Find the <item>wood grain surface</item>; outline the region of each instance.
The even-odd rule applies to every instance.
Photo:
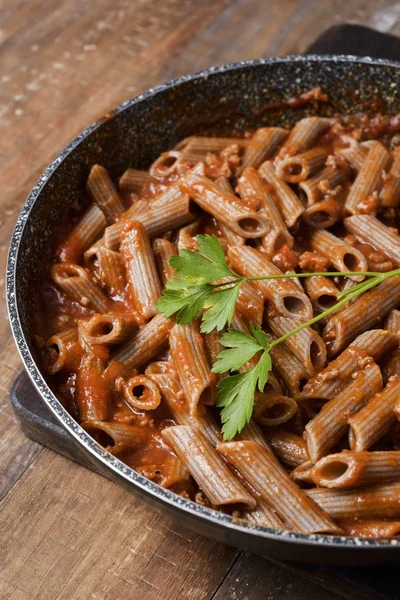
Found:
[[[0,0],[0,303],[0,587],[0,600],[127,600],[184,599],[247,600],[363,598],[371,597],[341,580],[334,582],[317,569],[299,571],[244,553],[193,534],[147,507],[125,490],[23,437],[9,405],[9,387],[22,365],[11,338],[4,300],[4,271],[9,238],[19,210],[32,185],[48,163],[74,135],[117,104],[169,78],[217,64],[250,58],[302,52],[323,30],[343,21],[366,24],[384,32],[400,33],[400,3],[379,0],[161,0]]]

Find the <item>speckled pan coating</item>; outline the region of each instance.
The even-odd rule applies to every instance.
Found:
[[[309,112],[310,108],[293,109],[276,107],[269,110],[259,110],[267,105],[276,105],[320,85],[328,94],[332,103],[326,110],[350,113],[365,109],[373,101],[378,101],[381,108],[392,114],[400,112],[400,99],[397,91],[400,78],[400,65],[393,62],[347,56],[295,56],[246,62],[214,68],[162,85],[126,102],[78,135],[53,161],[38,180],[21,211],[11,241],[7,269],[7,297],[10,321],[15,340],[27,371],[43,399],[64,426],[80,443],[88,455],[107,476],[123,484],[177,519],[185,525],[221,541],[257,552],[285,559],[342,564],[387,562],[400,559],[400,540],[380,541],[318,535],[306,535],[276,531],[239,523],[230,517],[181,498],[146,479],[103,450],[66,412],[50,390],[35,363],[31,329],[33,306],[31,289],[35,284],[38,261],[47,255],[53,227],[62,217],[67,206],[82,196],[90,167],[95,163],[103,164],[115,179],[129,166],[144,168],[162,151],[172,146],[185,135],[209,129],[222,132],[236,128],[243,129],[263,124],[274,125],[292,122]]]

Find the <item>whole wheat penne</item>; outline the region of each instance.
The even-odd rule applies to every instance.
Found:
[[[98,240],[84,252],[84,263],[86,267],[93,270],[97,269],[99,265],[98,255],[100,247],[104,247],[104,236]]]
[[[305,209],[303,204],[293,190],[289,186],[288,184],[277,176],[274,168],[271,162],[265,161],[259,168],[259,172],[262,177],[270,186],[269,192],[283,219],[287,227],[290,228],[296,224],[303,213]]]
[[[315,533],[319,532],[336,533],[340,532],[340,528],[322,511],[314,503],[309,502],[305,494],[290,478],[274,456],[255,442],[247,441],[221,443],[217,447],[217,451],[225,458],[227,462],[240,472],[240,473],[256,491],[276,512],[281,519],[290,527],[303,533]]]
[[[119,250],[120,242],[120,234],[127,221],[137,218],[139,214],[149,211],[149,201],[144,199],[139,199],[126,211],[121,216],[117,222],[107,227],[106,228],[102,245],[109,249],[117,251]]]
[[[253,167],[245,169],[238,182],[238,189],[242,199],[256,207],[264,214],[270,225],[271,229],[262,239],[263,246],[270,256],[275,255],[283,245],[287,245],[291,249],[293,245],[293,238],[290,234],[274,202],[273,198],[268,190],[268,186]]]
[[[389,314],[385,322],[384,327],[387,330],[396,333],[400,333],[400,311],[396,309],[393,309]]]
[[[256,422],[264,426],[276,426],[284,423],[293,417],[298,410],[298,406],[295,400],[288,396],[262,393],[257,393],[255,397],[253,415]]]
[[[368,267],[367,260],[361,252],[348,243],[329,232],[324,230],[314,230],[310,236],[310,244],[312,249],[321,255],[328,258],[338,271],[367,271]],[[355,281],[361,281],[365,278],[362,276],[350,276],[349,278]]]
[[[261,325],[262,323],[264,311],[264,298],[258,287],[257,287],[251,282],[245,282],[241,284],[237,301],[236,306],[237,309],[240,313],[247,321],[252,322],[256,325]]]
[[[327,456],[318,461],[313,467],[310,472],[311,478],[316,485],[329,488],[344,488],[382,483],[386,483],[400,479],[400,451],[377,451],[373,452],[363,451],[346,451]]]
[[[246,148],[249,144],[251,140],[244,138],[224,137],[191,136],[193,137],[188,138],[184,148],[177,147],[177,149],[182,149],[184,156],[188,153],[196,153],[200,155],[204,158],[206,157],[207,153],[218,153],[233,144],[237,144],[242,149]]]
[[[342,490],[318,488],[306,490],[306,494],[334,519],[343,519],[347,518],[368,519],[373,517],[384,518],[394,518],[400,516],[400,482],[376,485],[369,488],[362,487]]]
[[[77,341],[78,339],[78,330],[75,326],[59,332],[51,336],[46,342],[45,346],[46,350],[45,354],[46,358],[45,362],[47,371],[52,375],[66,368],[71,368],[74,363],[75,354],[70,352],[70,351]]]
[[[279,314],[287,317],[294,316],[305,321],[313,317],[312,307],[310,302],[304,291],[300,291],[299,287],[291,279],[272,279],[270,280],[260,281],[254,282],[255,286],[259,289],[263,296]],[[283,273],[261,252],[247,246],[231,247],[228,252],[228,257],[234,271],[243,276],[248,277],[255,277],[267,275],[279,275]]]
[[[145,364],[151,360],[164,348],[167,343],[169,333],[175,322],[171,319],[167,319],[160,314],[157,314],[146,324],[140,329],[136,335],[123,344],[113,356],[113,360],[118,361],[128,372]]]
[[[355,373],[354,379],[333,399],[327,402],[324,407],[305,427],[307,448],[311,461],[316,462],[330,451],[345,433],[348,428],[350,417],[355,414],[365,406],[369,399],[375,395],[382,387],[382,377],[379,367],[372,361],[363,369]]]
[[[342,207],[334,198],[330,197],[329,198],[319,201],[307,207],[302,216],[303,221],[312,228],[317,229],[326,229],[332,226],[340,219],[342,212]]]
[[[389,172],[384,179],[382,187],[379,195],[380,207],[397,207],[400,202],[400,152],[397,146],[391,154],[393,161]]]
[[[103,246],[100,246],[97,251],[98,272],[101,283],[102,283],[112,296],[122,293],[126,286],[126,276],[124,264],[120,254]]]
[[[377,141],[372,141],[369,147],[368,153],[349,192],[344,205],[349,213],[354,214],[364,212],[376,211],[378,207],[378,193],[381,188],[383,182],[382,173],[389,169],[391,158],[390,154],[381,143]],[[373,202],[374,195],[376,195],[376,201]]]
[[[308,455],[305,441],[302,437],[281,427],[277,427],[275,428],[268,428],[265,433],[267,440],[275,455],[285,464],[294,468],[304,463],[308,460]]]
[[[138,466],[137,465],[135,470],[147,478],[155,482],[165,488],[169,489],[177,484],[184,485],[190,480],[190,475],[179,458],[171,454],[160,464],[145,464]]]
[[[386,538],[397,537],[400,532],[400,521],[387,521],[371,520],[358,522],[355,520],[348,520],[344,519],[340,523],[345,535],[364,538]]]
[[[250,511],[244,511],[242,515],[244,519],[254,525],[273,529],[284,530],[288,528],[266,501],[261,498],[257,498],[257,505],[255,509]]]
[[[240,202],[235,195],[226,193],[215,183],[206,177],[196,174],[193,170],[184,174],[178,183],[182,192],[189,195],[202,209],[211,214],[219,221],[226,224],[237,233],[245,238],[255,238],[264,235],[269,231],[270,227],[266,220]]]
[[[325,197],[335,196],[338,190],[338,186],[341,186],[349,180],[349,169],[346,163],[343,162],[328,166],[309,179],[300,182],[299,187],[301,197],[306,204],[310,206],[320,201]]]
[[[326,358],[326,352],[325,343],[316,331],[310,327],[308,327],[294,334],[282,343],[296,358],[308,373],[314,374],[319,371],[325,366]],[[273,314],[268,316],[267,323],[273,333],[275,338],[279,338],[297,327],[301,321],[291,318],[278,316]]]
[[[400,304],[400,276],[395,276],[386,280],[371,290],[366,292],[352,303],[344,306],[336,312],[328,319],[323,331],[323,338],[326,344],[329,356],[335,355],[361,333],[376,326],[395,308]]]
[[[136,375],[121,383],[124,398],[128,405],[137,410],[143,411],[154,410],[158,407],[161,401],[161,395],[156,383],[144,375]]]
[[[311,470],[314,464],[310,461],[307,461],[302,464],[298,466],[290,473],[290,477],[296,482],[301,482],[302,484],[306,483],[312,485],[314,483],[311,478]]]
[[[74,263],[80,260],[84,251],[88,249],[103,233],[107,224],[105,216],[101,209],[96,204],[92,204],[85,212],[71,232],[58,248],[58,254],[61,262],[70,262]]]
[[[184,392],[188,402],[190,413],[193,415],[197,414],[198,409],[203,405],[214,405],[216,396],[215,381],[215,376],[211,371],[207,359],[204,346],[204,342],[195,322],[189,325],[175,325],[171,331],[169,339],[171,356]]]
[[[298,360],[289,350],[284,344],[280,344],[270,349],[274,369],[291,395],[297,395],[302,389],[312,375],[305,366],[301,364]]]
[[[124,340],[129,334],[129,328],[123,317],[112,313],[106,314],[94,314],[88,321],[82,322],[79,331],[80,336],[83,336],[84,340],[88,345],[117,344]]]
[[[245,150],[244,156],[242,162],[239,172],[240,173],[248,167],[253,167],[257,168],[261,163],[270,158],[271,158],[278,148],[288,136],[287,130],[277,127],[264,127],[256,130]]]
[[[108,451],[115,455],[128,450],[135,450],[146,445],[149,435],[143,427],[115,422],[107,422],[94,419],[82,422],[81,427],[87,431],[91,435],[101,443],[102,437],[102,433],[106,434],[108,439],[111,438],[114,444],[106,447]]]
[[[354,170],[358,172],[361,168],[365,160],[366,156],[368,152],[368,148],[362,145],[355,139],[350,136],[342,136],[342,141],[348,145],[346,146],[337,148],[336,153],[347,160],[350,165]]]
[[[94,165],[91,170],[87,181],[86,186],[88,193],[92,199],[104,213],[108,221],[112,223],[116,221],[125,210],[122,201],[105,168],[100,165]]]
[[[393,230],[382,223],[376,218],[370,215],[355,215],[344,220],[345,227],[358,238],[370,244],[376,249],[382,252],[393,261],[396,265],[400,265],[400,238],[398,234],[393,232]]]
[[[110,389],[105,385],[102,377],[104,370],[104,361],[93,355],[85,355],[81,362],[81,364],[77,374],[75,386],[75,399],[81,421],[107,421],[109,416],[111,396]]]
[[[153,241],[152,247],[156,262],[158,273],[163,286],[165,286],[169,280],[175,276],[175,271],[169,263],[170,257],[177,254],[177,249],[175,245],[168,240],[162,238],[158,238]]]
[[[328,154],[326,150],[322,148],[313,148],[303,153],[292,156],[288,156],[278,161],[276,168],[277,176],[290,183],[295,184],[310,178],[314,173],[322,168],[328,156]]]
[[[339,293],[338,289],[330,278],[326,277],[311,277],[309,278],[305,278],[304,285],[307,294],[311,301],[311,302],[316,309],[321,312],[332,306],[336,303],[336,299]]]
[[[91,308],[98,312],[103,313],[108,312],[109,305],[109,301],[102,291],[99,286],[94,283],[85,269],[76,264],[70,263],[57,263],[51,267],[51,274],[54,281],[70,298],[85,307]]]
[[[154,258],[149,239],[145,227],[138,221],[129,221],[122,230],[120,252],[126,268],[127,277],[131,290],[136,308],[146,320],[155,315],[157,311],[156,307],[156,303],[161,294],[161,287]]]
[[[130,168],[124,172],[119,181],[119,187],[121,191],[134,193],[139,195],[145,185],[156,184],[160,182],[147,171]]]
[[[173,150],[164,152],[150,165],[149,170],[150,175],[156,178],[168,177],[173,174],[177,172],[178,165],[182,163],[183,157],[182,153],[177,150]]]
[[[351,380],[351,376],[358,370],[362,369],[369,357],[373,359],[376,363],[380,362],[383,357],[392,352],[398,345],[398,340],[396,335],[391,332],[379,329],[368,331],[358,336],[349,347],[344,350],[338,357],[329,363],[325,369],[316,375],[307,382],[302,391],[296,398],[301,404],[307,403],[307,400],[332,400]]]
[[[307,117],[300,120],[296,123],[282,147],[280,154],[282,156],[292,156],[304,152],[314,145],[317,140],[329,129],[331,124],[329,120],[321,117]]]
[[[271,452],[271,449],[262,431],[253,418],[251,418],[249,422],[243,428],[240,433],[236,434],[235,440],[256,442],[256,443],[264,448],[269,452]],[[222,438],[218,441],[222,442]]]
[[[255,508],[256,501],[237,480],[229,470],[205,436],[195,429],[187,426],[176,426],[167,428],[162,431],[162,437],[171,447],[213,505],[218,506],[237,504],[250,508]]]

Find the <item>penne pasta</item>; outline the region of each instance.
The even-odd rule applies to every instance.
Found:
[[[261,176],[270,186],[269,191],[272,198],[285,223],[288,228],[294,227],[303,213],[305,209],[303,204],[287,183],[278,177],[271,162],[265,161],[259,168],[259,172]]]
[[[160,238],[154,240],[152,247],[157,267],[159,277],[164,287],[169,280],[175,276],[175,272],[169,263],[170,258],[178,253],[175,245],[168,240]]]
[[[290,431],[288,431],[280,427],[275,428],[268,428],[266,431],[266,437],[271,448],[275,455],[286,465],[294,468],[308,461],[308,455],[305,441],[302,437]]]
[[[299,408],[295,400],[287,396],[261,393],[257,393],[255,399],[253,413],[255,421],[261,425],[266,426],[276,426],[284,423],[293,417]]]
[[[306,208],[302,216],[303,221],[310,227],[314,229],[326,229],[332,226],[340,219],[342,212],[342,207],[334,198],[328,197],[328,198],[314,203]]]
[[[87,182],[86,187],[89,195],[102,211],[109,222],[113,223],[119,218],[124,211],[123,203],[105,168],[100,165],[94,165],[91,170]]]
[[[140,194],[142,190],[145,185],[157,184],[160,182],[147,171],[129,168],[123,174],[119,181],[119,187],[121,191],[134,193],[135,194]]]
[[[310,178],[314,173],[322,168],[326,161],[328,154],[323,148],[313,148],[303,153],[292,156],[288,156],[277,162],[276,171],[277,176],[291,184],[297,184]]]
[[[161,397],[160,392],[156,384],[150,379],[142,375],[138,375],[120,383],[123,391],[123,395],[125,400],[129,406],[136,410],[142,411],[155,410],[159,405],[161,401]]]
[[[263,127],[256,130],[245,150],[244,155],[239,173],[248,167],[252,167],[256,168],[267,159],[271,158],[278,148],[287,137],[289,133],[285,129],[277,127],[271,127],[267,128]]]
[[[75,358],[74,354],[70,352],[72,348],[78,340],[78,330],[75,326],[52,335],[46,342],[46,368],[47,372],[53,375],[63,369],[71,368]]]
[[[108,312],[109,306],[109,301],[100,288],[92,280],[86,270],[78,265],[71,263],[59,263],[52,266],[51,270],[51,274],[54,281],[63,291],[69,297],[83,306],[93,309],[98,312],[103,313]]]
[[[89,345],[100,345],[117,344],[124,340],[129,334],[129,328],[122,316],[111,313],[107,314],[95,314],[87,322],[81,322],[80,334],[83,338],[85,343]]]
[[[334,165],[329,165],[311,178],[300,182],[299,185],[300,197],[309,207],[327,197],[335,197],[342,187],[349,179],[349,170],[346,163],[337,163]]]
[[[314,145],[319,138],[330,128],[331,124],[329,120],[321,117],[307,117],[298,121],[291,131],[288,137],[282,147],[280,154],[282,156],[292,156],[304,152]]]
[[[323,230],[312,231],[310,238],[310,244],[312,249],[319,254],[328,258],[338,271],[367,271],[368,265],[366,260],[362,253],[346,242],[335,236],[330,232]],[[361,281],[365,278],[362,276],[351,276],[349,278],[355,281]]]
[[[101,245],[98,249],[96,254],[97,258],[98,272],[101,283],[107,289],[111,295],[115,295],[122,294],[126,286],[126,274],[123,260],[120,253],[108,249]]]
[[[305,290],[315,309],[321,312],[331,307],[336,303],[339,292],[338,288],[336,287],[331,278],[323,277],[311,277],[305,279],[304,284]]]
[[[393,232],[390,228],[386,226],[376,218],[370,215],[356,215],[344,219],[345,228],[352,233],[358,238],[372,245],[373,247],[382,252],[393,261],[396,265],[400,265],[400,239],[398,234]]]
[[[58,248],[58,254],[61,262],[74,263],[79,262],[83,254],[103,233],[107,224],[106,217],[100,208],[95,204],[88,208],[75,226],[71,232]]]

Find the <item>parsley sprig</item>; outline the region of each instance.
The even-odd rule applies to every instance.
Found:
[[[268,336],[261,328],[250,323],[250,334],[229,328],[220,341],[226,350],[222,351],[212,369],[213,373],[236,373],[221,380],[218,384],[217,406],[221,408],[222,431],[225,440],[232,439],[250,419],[253,410],[255,391],[262,392],[268,380],[268,375],[272,365],[270,350],[293,335],[325,318],[355,298],[389,278],[400,274],[400,268],[385,273],[369,272],[341,272],[289,273],[256,277],[243,277],[234,272],[228,267],[222,246],[215,236],[197,235],[198,252],[182,249],[179,255],[170,257],[170,264],[178,275],[169,281],[157,303],[157,309],[166,317],[176,316],[177,324],[188,324],[194,319],[202,317],[200,329],[202,333],[208,333],[214,330],[220,331],[230,325],[241,285],[246,281],[253,281],[310,277],[364,276],[369,278],[340,293],[336,304],[271,342]],[[260,357],[256,365],[243,373],[236,372],[256,355]]]

